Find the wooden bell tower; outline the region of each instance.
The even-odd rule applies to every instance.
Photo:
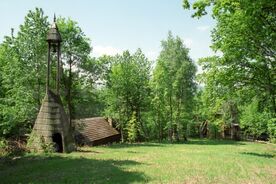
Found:
[[[48,32],[46,41],[48,42],[48,54],[46,88],[46,94],[44,98],[38,115],[29,140],[28,145],[31,150],[41,152],[45,151],[66,152],[70,152],[75,150],[75,145],[73,137],[73,132],[70,126],[69,121],[64,109],[60,96],[60,71],[61,73],[60,64],[61,44],[62,40],[61,35],[58,29],[55,16],[54,17],[54,21],[50,28]],[[51,60],[51,54],[57,54],[57,61],[56,82],[56,89],[51,89],[50,84],[51,65],[54,63]]]

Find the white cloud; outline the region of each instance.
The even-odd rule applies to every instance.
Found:
[[[148,51],[150,52],[146,52],[145,55],[149,60],[156,60],[159,54],[158,52],[154,51]]]
[[[109,55],[113,56],[117,54],[121,54],[123,51],[123,49],[115,48],[111,46],[101,46],[97,45],[99,46],[94,46],[93,49],[93,54],[97,57],[104,55]]]
[[[195,28],[198,29],[196,30],[203,31],[203,32],[209,30],[210,28],[210,26],[199,26]]]
[[[186,44],[186,47],[191,48],[194,42],[191,38],[185,38],[183,39],[184,41],[185,46]]]
[[[113,46],[106,46],[96,45],[98,46],[94,46],[93,49],[92,55],[98,57],[103,56],[101,55],[106,55],[115,56],[117,54],[122,54],[124,50],[124,49],[112,47]],[[155,51],[147,51],[149,52],[144,52],[145,56],[150,60],[156,60],[159,54],[159,52]],[[130,50],[131,53],[133,54],[135,51]]]

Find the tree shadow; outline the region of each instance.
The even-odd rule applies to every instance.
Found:
[[[267,158],[271,158],[275,157],[275,155],[267,153],[262,153],[248,152],[242,152],[241,154],[247,155],[260,157]]]
[[[161,144],[163,143],[152,143],[146,142],[143,142],[139,143],[118,143],[107,145],[101,145],[101,147],[113,148],[117,149],[115,148],[125,148],[140,147],[161,147],[165,146]]]
[[[243,143],[238,141],[230,140],[218,140],[202,139],[191,139],[184,143],[184,144],[193,145],[246,145]]]
[[[123,148],[142,147],[162,147],[170,145],[247,145],[244,143],[239,141],[229,140],[223,140],[205,139],[188,139],[188,141],[171,142],[167,141],[157,142],[151,142],[133,143],[134,144],[128,143],[118,143],[107,145],[101,145],[101,147],[114,148]]]
[[[89,153],[100,154],[104,152],[94,151],[96,150],[91,150],[91,147],[78,147],[76,151],[76,152],[83,153]]]
[[[62,155],[50,155],[26,156],[15,160],[11,160],[0,163],[1,170],[0,171],[0,179],[1,183],[34,183],[32,184],[41,183],[118,183],[122,184],[131,183],[144,183],[149,180],[144,173],[139,172],[135,171],[131,171],[127,170],[128,167],[138,165],[142,163],[130,160],[102,160],[90,159],[82,157],[77,157],[77,158],[65,156],[61,154]]]

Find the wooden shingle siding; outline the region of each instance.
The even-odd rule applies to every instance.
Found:
[[[50,90],[48,90],[44,98],[38,115],[33,128],[29,141],[28,146],[31,151],[43,152],[45,148],[45,145],[51,145],[49,147],[55,148],[52,145],[56,144],[53,139],[53,135],[59,133],[62,139],[60,144],[61,144],[63,152],[70,152],[75,150],[75,144],[71,127],[66,113],[65,112],[64,108],[59,95],[56,94]],[[42,139],[45,142],[41,142]]]

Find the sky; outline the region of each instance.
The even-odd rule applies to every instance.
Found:
[[[167,39],[168,31],[172,31],[173,35],[177,35],[183,40],[186,47],[190,48],[190,56],[196,63],[199,58],[214,55],[210,48],[211,42],[210,33],[216,22],[208,15],[200,19],[191,18],[192,11],[182,9],[182,0],[78,0],[78,1],[64,0],[0,0],[0,42],[2,42],[5,35],[9,35],[13,27],[17,33],[20,24],[23,24],[25,16],[29,10],[33,10],[37,7],[42,8],[44,12],[52,22],[54,13],[58,16],[69,17],[78,23],[82,30],[91,40],[91,44],[93,48],[92,56],[98,57],[104,54],[114,55],[127,49],[133,52],[140,47],[147,57],[152,60],[156,59],[161,49],[161,40]]]

